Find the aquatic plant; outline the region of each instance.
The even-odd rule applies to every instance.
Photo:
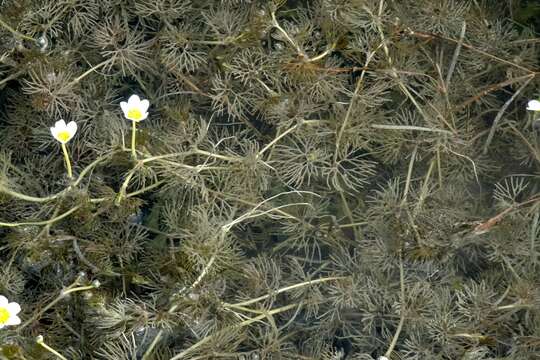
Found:
[[[540,352],[540,192],[540,120],[535,110],[540,80],[538,25],[534,1],[374,0],[133,0],[2,0],[0,10],[0,294],[21,305],[21,324],[0,328],[0,359],[334,359],[532,359]],[[58,157],[58,140],[66,156]]]
[[[77,129],[77,125],[73,120],[67,124],[61,119],[55,123],[55,126],[50,128],[52,134],[54,138],[60,142],[64,156],[68,177],[71,178],[73,177],[71,163],[68,152],[66,147],[66,143],[70,141],[76,133]]]
[[[136,126],[137,122],[144,120],[149,116],[147,111],[150,105],[148,100],[142,100],[136,95],[131,95],[127,102],[119,102],[125,117],[132,122],[132,133],[131,150],[133,159],[137,159],[135,147],[136,141]]]

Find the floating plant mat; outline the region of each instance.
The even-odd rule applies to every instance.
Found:
[[[537,1],[371,0],[192,0],[0,0],[0,360],[47,359],[159,360],[198,359],[392,360],[400,359],[534,359],[540,352],[540,50]]]

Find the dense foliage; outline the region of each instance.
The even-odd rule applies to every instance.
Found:
[[[22,324],[0,329],[0,359],[227,359],[375,359],[384,355],[392,359],[532,359],[540,353],[540,114],[524,110],[526,102],[539,96],[540,50],[535,1],[439,0],[1,0],[0,13],[0,294],[20,304]],[[119,105],[133,93],[150,100],[150,116],[139,124],[136,160],[130,153],[131,123],[124,118]],[[61,148],[48,129],[60,118],[78,123],[78,134],[66,145],[72,158],[74,178],[67,178]]]

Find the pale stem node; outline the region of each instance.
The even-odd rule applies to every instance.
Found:
[[[38,344],[45,349],[56,356],[58,358],[64,360],[68,360],[67,358],[62,355],[57,351],[45,343],[42,335],[40,335],[36,337],[36,343]]]

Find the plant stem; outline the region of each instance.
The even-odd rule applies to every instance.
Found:
[[[157,187],[161,185],[166,182],[163,180],[159,180],[153,184],[140,189],[130,193],[126,194],[125,193],[125,198],[128,198],[136,196],[146,192]]]
[[[503,105],[497,114],[494,120],[489,133],[485,145],[484,143],[483,153],[485,156],[488,152],[489,147],[494,136],[498,124],[504,114],[506,110],[510,105],[519,95],[527,86],[533,78],[531,77],[526,80],[515,92]]]
[[[51,201],[56,199],[62,196],[75,187],[79,184],[90,171],[100,163],[106,160],[118,151],[113,151],[99,157],[91,163],[85,168],[81,171],[78,177],[70,186],[59,192],[55,194],[44,197],[36,197],[23,194],[6,188],[0,185],[0,192],[25,201],[41,203]]]
[[[23,34],[17,31],[10,26],[1,19],[0,20],[0,25],[10,32],[15,36],[21,39],[24,39],[29,41],[36,42],[36,39],[33,38],[29,36]]]
[[[130,170],[125,179],[121,187],[117,197],[115,201],[115,205],[119,205],[125,196],[127,192],[127,189],[132,178],[135,174],[138,168],[138,166],[136,166]]]
[[[322,53],[314,57],[309,59],[308,62],[314,62],[322,59],[333,52],[335,50],[336,44],[337,43],[334,43],[329,47]]]
[[[215,333],[207,336],[191,346],[180,353],[171,358],[170,360],[176,360],[184,358],[187,355],[194,350],[200,347],[217,336],[221,333],[228,331],[232,331],[239,328],[247,326],[251,324],[259,321],[269,316],[273,315],[290,310],[302,304],[294,303],[296,304],[292,304],[268,311],[264,314],[258,316],[244,321],[240,323],[227,327],[222,330]]]
[[[108,59],[96,65],[91,67],[91,68],[75,79],[70,83],[70,85],[74,85],[81,81],[83,78],[87,76],[93,72],[97,70],[101,67],[108,64],[110,61],[110,59]]]
[[[131,151],[133,159],[136,160],[137,158],[136,149],[135,151],[136,137],[136,121],[132,121],[132,132],[131,147]]]
[[[50,352],[56,356],[60,359],[65,360],[67,360],[67,358],[62,355],[54,349],[45,343],[43,339],[43,336],[39,335],[40,336],[36,337],[36,343],[43,347],[45,349]]]
[[[67,148],[65,143],[62,143],[61,145],[64,156],[66,167],[66,168],[68,175],[68,176],[71,180],[73,177],[72,171],[71,164]]]
[[[407,197],[410,187],[411,180],[412,178],[412,174],[414,166],[414,163],[416,156],[418,148],[418,145],[416,145],[412,152],[411,157],[409,164],[407,175],[403,197],[401,202],[401,206],[404,206],[407,201]]]
[[[305,58],[307,58],[307,57],[300,47],[288,34],[280,25],[276,17],[275,12],[271,12],[272,21],[272,25],[281,32],[281,33],[285,38],[296,50],[299,56],[301,56]]]
[[[95,281],[91,285],[85,286],[81,286],[77,287],[79,284],[80,279],[78,279],[66,289],[61,290],[58,296],[54,299],[48,304],[35,314],[18,328],[17,330],[20,331],[30,324],[61,300],[65,298],[68,294],[76,292],[90,290],[99,287],[99,282]]]
[[[201,283],[203,279],[207,274],[210,269],[218,256],[215,252],[214,254],[206,265],[201,273],[195,281],[188,289],[192,289],[196,287]],[[142,360],[148,359],[156,345],[158,344],[161,339],[165,330],[161,329],[153,340],[152,342],[143,355]],[[169,308],[168,313],[170,314],[174,313],[178,307],[178,304],[174,304]]]
[[[241,162],[242,160],[240,157],[236,158],[234,157],[217,154],[202,150],[199,149],[195,149],[194,152],[201,155],[206,155],[206,156],[224,160],[232,162]]]
[[[459,57],[460,51],[461,50],[465,35],[466,29],[466,23],[464,20],[463,23],[459,41],[454,51],[454,53],[446,78],[444,82],[444,90],[446,94],[446,92],[449,87],[452,76],[454,72],[458,57]]]
[[[406,130],[417,131],[436,132],[445,134],[449,135],[453,135],[453,133],[447,130],[442,129],[432,128],[417,126],[402,125],[382,124],[371,124],[370,126],[373,128],[379,129],[394,130]]]
[[[535,77],[535,73],[514,78],[501,82],[494,84],[488,86],[478,93],[460,104],[455,106],[455,110],[458,111],[462,109],[472,103],[489,94],[490,93],[517,82]]]
[[[361,74],[355,85],[355,89],[349,103],[345,117],[341,126],[336,136],[336,147],[333,160],[334,165],[337,161],[341,140],[344,132],[348,124],[350,118],[352,114],[353,108],[357,97],[362,86],[363,80],[367,70],[362,70]],[[374,51],[370,51],[367,55],[366,61],[363,68],[367,68],[367,67],[375,55],[378,50],[383,44],[380,44]]]
[[[227,232],[236,224],[248,218],[252,218],[260,215],[261,214],[253,215],[256,210],[267,202],[283,194],[288,194],[293,192],[285,192],[273,196],[257,204],[253,204],[254,208],[238,218],[221,227],[221,240],[222,242]],[[198,286],[207,275],[217,258],[218,254],[214,253],[198,277],[187,289],[192,289]],[[159,342],[164,334],[164,330],[161,329],[143,355],[142,360],[148,360],[153,350]],[[309,281],[278,290],[279,291],[287,291],[302,286],[332,280],[341,279],[339,277]],[[231,304],[223,303],[224,306],[241,306],[247,303],[248,304],[259,301],[271,296],[270,294],[269,294],[237,304]],[[214,335],[210,335],[210,336],[202,340],[202,342],[196,344],[170,360],[181,358],[188,352],[205,342]],[[174,313],[178,307],[178,304],[174,304],[169,308],[168,313],[170,314]],[[280,207],[279,207],[263,212],[262,215],[273,211],[280,211]],[[298,194],[303,192],[294,192]],[[262,318],[267,317],[264,314]]]
[[[388,349],[385,354],[385,357],[390,358],[391,355],[396,345],[404,324],[405,318],[405,283],[404,278],[403,257],[400,252],[400,265],[399,269],[400,273],[400,294],[401,299],[400,320],[397,328],[390,345]]]
[[[264,295],[259,297],[244,301],[233,304],[227,303],[221,304],[225,307],[236,307],[248,305],[270,298],[278,294],[299,288],[306,286],[313,285],[329,281],[341,280],[347,277],[328,277],[326,278],[321,278],[313,280],[309,280],[301,283],[296,284],[281,288],[275,291],[271,294]]]
[[[303,123],[298,123],[282,133],[282,134],[279,135],[267,145],[257,154],[257,158],[260,158],[263,153],[270,149],[282,138],[293,131],[301,125]]]
[[[48,220],[37,221],[17,222],[10,223],[6,222],[0,222],[0,227],[14,227],[30,225],[33,226],[49,225],[62,219],[68,216],[76,211],[82,207],[84,205],[76,205],[76,206],[67,211],[60,215],[54,217]]]
[[[538,76],[538,72],[522,66],[517,63],[504,59],[492,54],[486,52],[469,44],[463,43],[462,42],[461,46],[466,49],[473,51],[491,59],[514,67],[522,70],[533,76]],[[438,34],[432,33],[428,33],[419,31],[415,31],[411,29],[406,29],[408,35],[416,37],[422,39],[426,39],[430,40],[437,39],[454,43],[459,45],[460,41],[459,40],[443,36]]]

